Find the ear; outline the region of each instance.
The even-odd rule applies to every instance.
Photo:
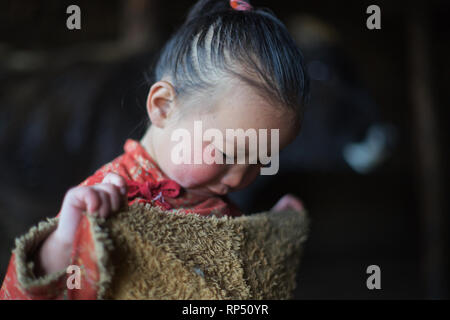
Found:
[[[153,84],[149,92],[147,99],[147,109],[148,115],[152,124],[163,129],[172,112],[175,108],[175,101],[176,93],[174,88],[171,83],[167,81],[162,80]]]

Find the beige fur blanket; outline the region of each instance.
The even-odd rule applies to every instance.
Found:
[[[95,228],[101,235],[96,238],[96,249],[106,251],[97,253],[109,262],[102,272],[104,298],[114,299],[290,299],[296,284],[296,275],[302,250],[302,244],[307,239],[308,223],[305,211],[268,212],[235,218],[204,217],[162,211],[157,208],[137,205],[110,218],[99,228]]]
[[[16,239],[16,246],[10,267],[17,272],[17,288],[8,288],[9,279],[4,280],[6,298],[12,289],[48,297],[55,295],[68,299],[290,299],[296,284],[296,276],[304,243],[308,233],[308,219],[305,211],[267,212],[234,218],[203,217],[194,214],[188,215],[175,211],[166,211],[147,205],[135,204],[105,220],[88,215],[83,218],[78,229],[78,234],[74,243],[71,264],[82,269],[80,289],[73,289],[66,285],[66,269],[39,278],[34,275],[33,257],[40,243],[57,227],[58,217],[41,222],[26,234]]]

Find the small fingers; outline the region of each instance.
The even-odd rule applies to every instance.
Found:
[[[114,185],[118,187],[122,195],[125,195],[127,190],[127,185],[126,181],[123,177],[118,174],[111,172],[104,177],[102,183],[109,183]]]
[[[99,189],[96,190],[98,195],[101,200],[101,204],[98,210],[98,215],[103,218],[106,218],[109,214],[111,211],[112,207],[111,203],[111,199],[109,193],[103,190]]]
[[[96,191],[89,187],[74,187],[67,192],[63,203],[63,207],[67,206],[75,208],[82,210],[86,210],[89,212],[97,211],[101,204],[101,200]]]
[[[120,193],[119,188],[116,186],[112,184],[108,183],[104,183],[93,186],[93,188],[100,193],[104,193],[108,196],[106,198],[108,201],[109,206],[110,210],[115,211],[119,210],[122,199]]]
[[[87,187],[83,190],[84,194],[84,197],[86,205],[86,208],[89,213],[93,213],[99,209],[102,203],[102,201],[97,192],[93,189],[89,187]]]

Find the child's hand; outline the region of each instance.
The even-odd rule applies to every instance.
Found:
[[[42,275],[58,271],[65,267],[69,264],[72,245],[76,231],[84,211],[89,213],[98,212],[99,216],[106,218],[111,212],[117,211],[125,200],[127,189],[126,180],[119,175],[114,173],[110,173],[106,175],[101,184],[90,186],[80,186],[70,189],[66,194],[64,198],[59,218],[58,227],[43,243],[36,260],[36,274]]]
[[[77,228],[83,212],[86,211],[90,214],[97,212],[100,217],[106,218],[112,212],[119,210],[124,199],[127,189],[127,185],[125,179],[119,175],[114,173],[108,173],[103,180],[101,184],[90,186],[80,186],[72,188],[67,192],[63,201],[58,227],[56,231],[59,235],[65,241],[72,243]]]
[[[288,210],[292,210],[301,211],[305,208],[304,207],[300,199],[290,194],[286,194],[276,203],[272,209],[272,211],[279,212],[279,211]]]

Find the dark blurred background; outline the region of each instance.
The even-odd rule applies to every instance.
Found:
[[[448,201],[449,154],[447,146],[450,95],[447,88],[450,72],[450,48],[448,18],[450,14],[450,1],[336,1],[328,0],[280,1],[253,0],[253,6],[270,8],[286,24],[305,55],[306,68],[311,78],[311,100],[306,109],[302,132],[292,145],[282,152],[278,176],[262,176],[248,189],[230,196],[248,213],[269,209],[284,193],[290,192],[302,198],[312,219],[311,232],[299,271],[296,299],[424,299],[449,298]],[[186,0],[70,1],[1,0],[0,8],[0,279],[4,276],[15,238],[43,218],[56,215],[68,188],[81,182],[98,168],[119,155],[127,138],[140,139],[146,128],[145,98],[150,85],[145,77],[163,44],[184,20],[188,8],[195,2]],[[366,7],[376,3],[381,9],[381,30],[366,29]],[[66,7],[76,3],[81,9],[81,30],[68,30]],[[368,290],[366,268],[373,263],[381,268],[381,290]]]

